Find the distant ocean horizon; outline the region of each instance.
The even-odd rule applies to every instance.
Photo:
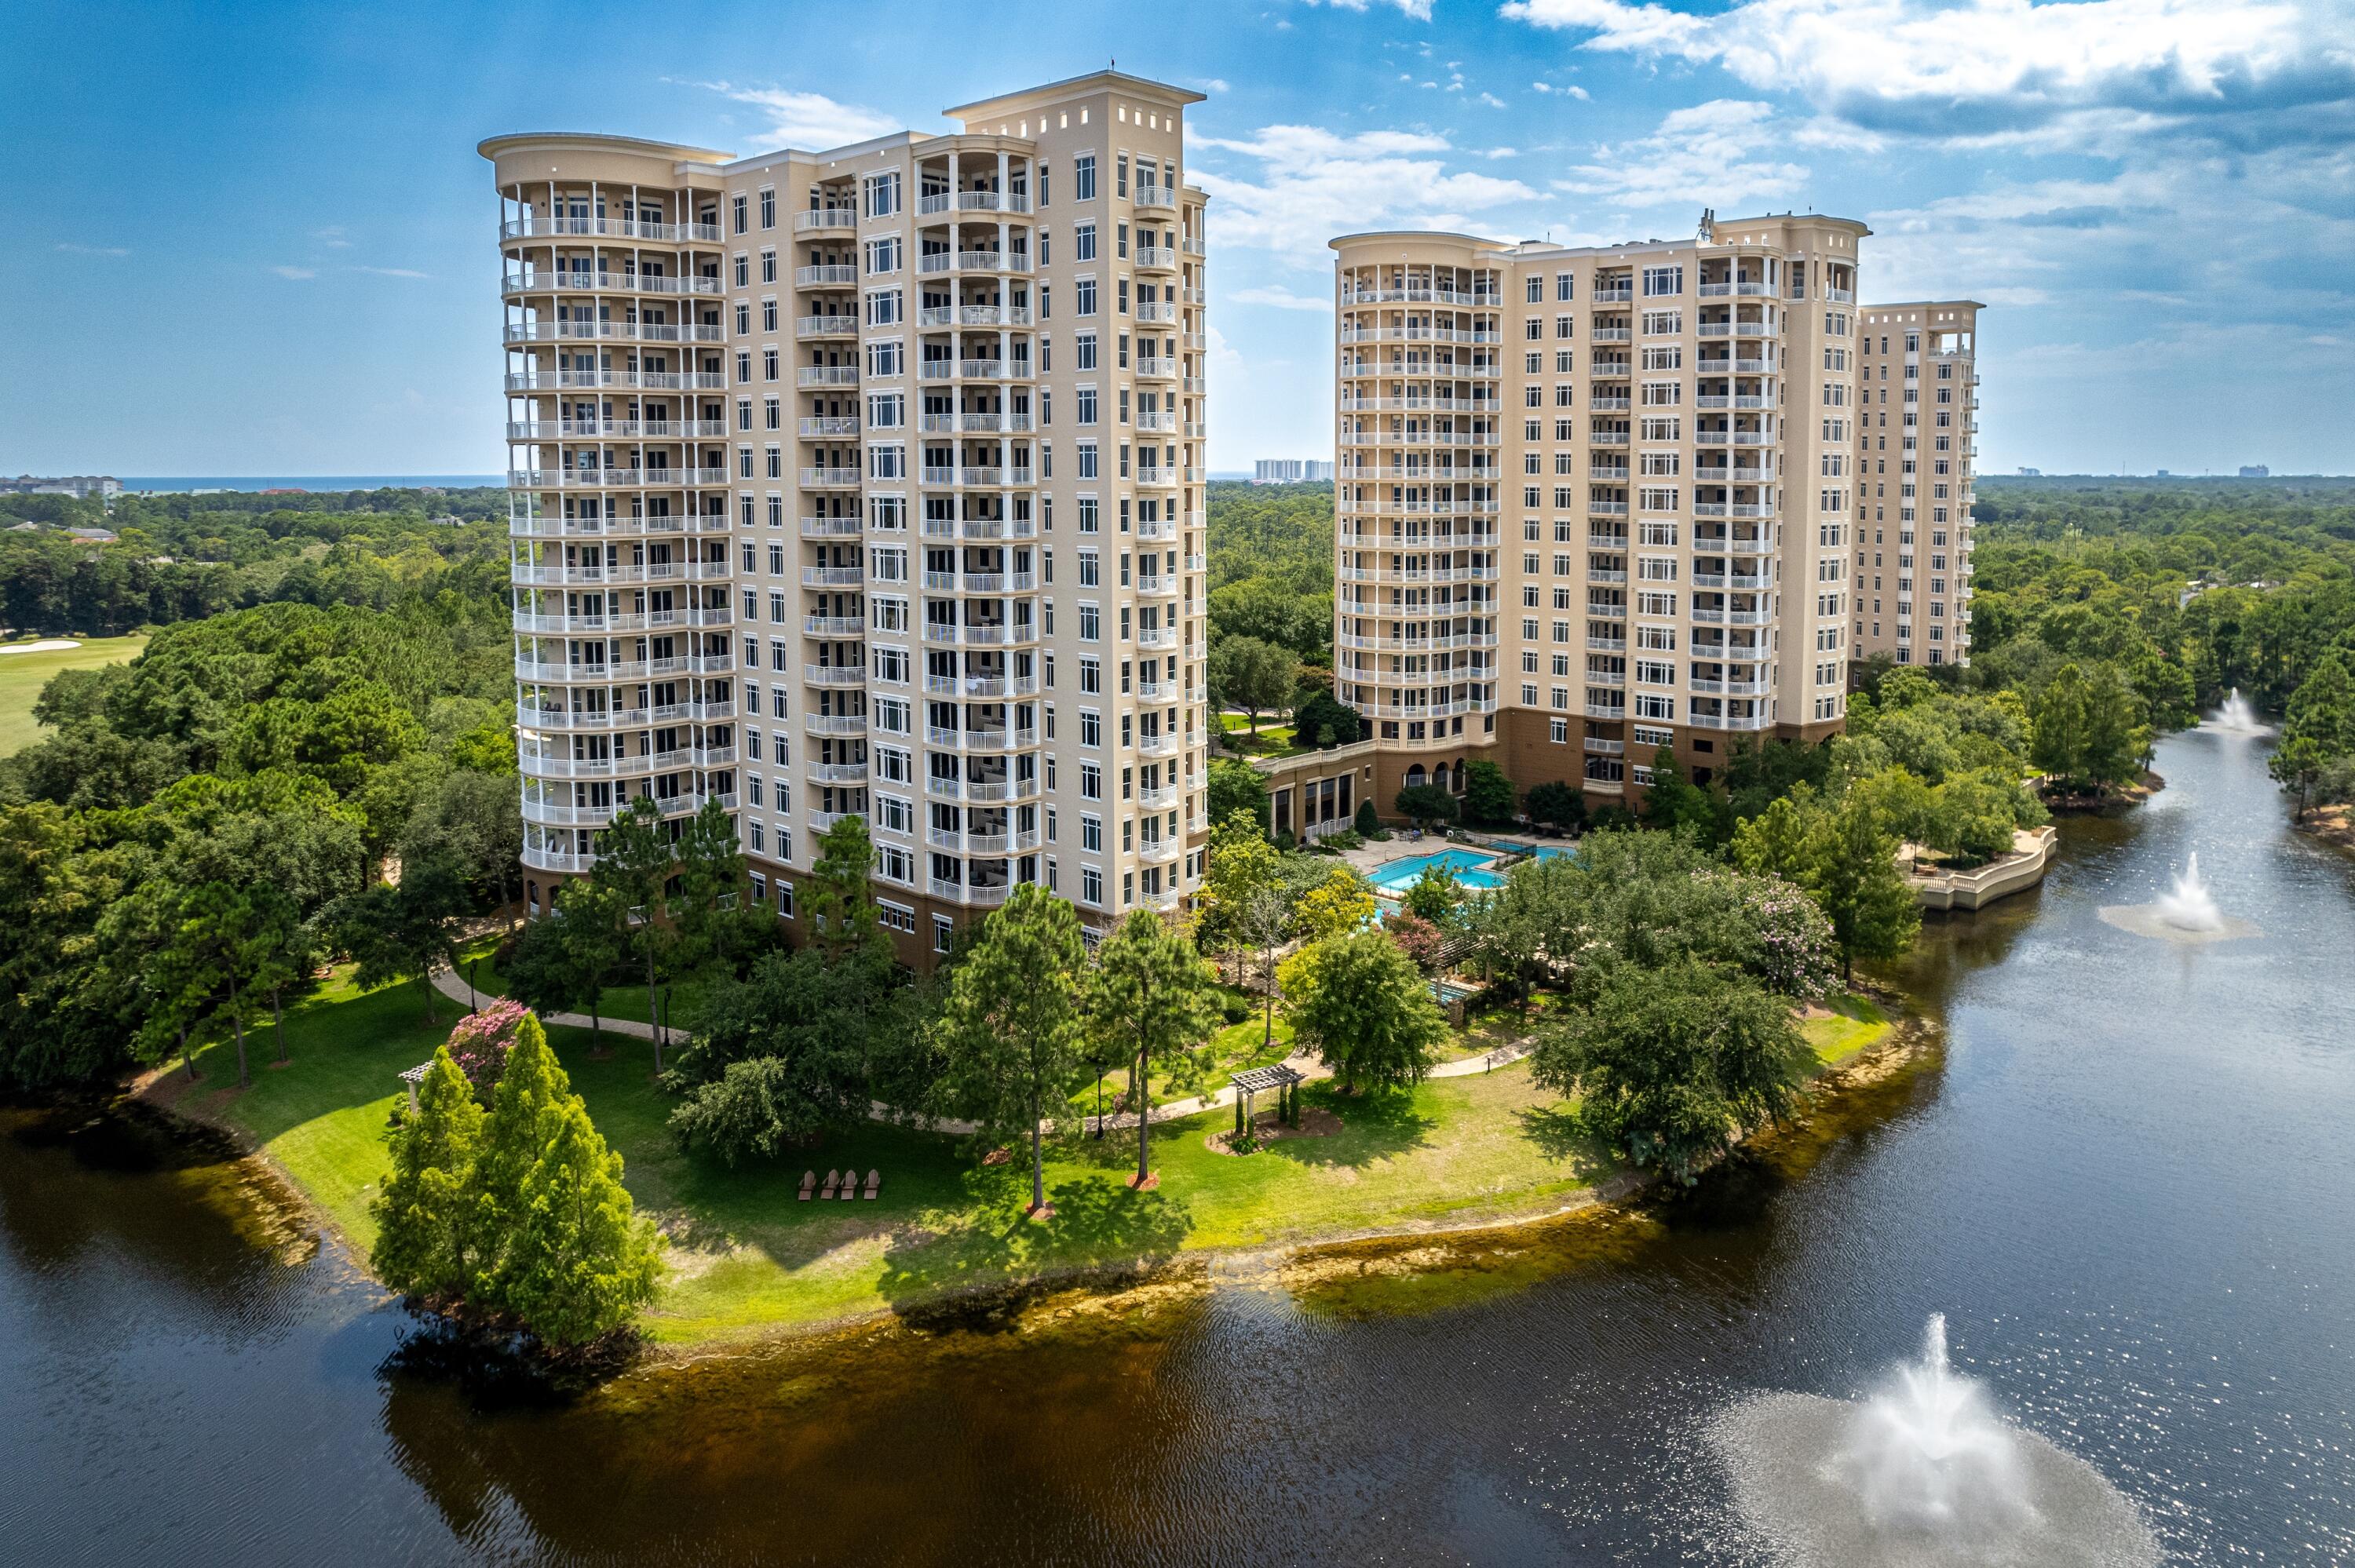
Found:
[[[441,475],[218,476],[177,476],[123,477],[121,482],[127,492],[179,493],[206,489],[250,493],[276,489],[302,490],[316,493],[363,491],[385,488],[461,488],[505,486],[505,474],[446,474]]]

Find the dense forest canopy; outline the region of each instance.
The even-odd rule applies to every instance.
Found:
[[[1973,672],[1982,684],[2030,683],[2057,659],[2077,656],[2147,665],[2137,684],[2154,696],[2189,683],[2192,701],[2204,707],[2238,686],[2262,707],[2277,712],[2333,642],[2355,628],[2355,482],[2324,479],[2286,482],[1994,480],[1983,481],[1977,505]],[[2173,725],[2189,721],[2174,704],[2163,702],[2161,717]]]
[[[506,573],[506,493],[498,489],[387,490],[317,494],[125,494],[111,504],[52,495],[0,495],[0,624],[17,633],[109,636],[272,602],[390,606],[410,591],[449,588],[470,598],[503,592]],[[111,530],[113,541],[88,544],[65,531],[75,528]]]

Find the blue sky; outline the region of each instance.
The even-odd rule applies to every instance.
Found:
[[[1212,194],[1212,467],[1330,451],[1329,234],[1354,228],[1426,227],[1585,242],[1689,233],[1700,211],[1822,210],[1866,219],[1869,298],[1975,297],[1995,307],[1982,319],[1982,471],[2355,467],[2355,0],[1754,0],[1669,5],[1608,0],[1371,0],[1169,5],[48,5],[0,0],[11,65],[0,120],[14,174],[0,256],[18,313],[0,339],[0,470],[229,474],[473,472],[500,468],[495,198],[474,143],[499,131],[558,128],[642,134],[740,150],[829,144],[900,124],[944,130],[940,107],[1104,64],[1206,90],[1189,122],[1191,176]]]

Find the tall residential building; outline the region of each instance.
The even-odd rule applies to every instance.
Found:
[[[1409,231],[1337,238],[1337,694],[1369,719],[1376,747],[1359,787],[1386,813],[1400,785],[1432,781],[1460,789],[1465,762],[1495,760],[1519,787],[1568,781],[1602,805],[1646,782],[1658,747],[1668,747],[1690,777],[1706,778],[1742,736],[1821,737],[1843,723],[1857,381],[1857,246],[1870,230],[1853,220],[1786,215],[1714,223],[1697,239],[1578,249]]]
[[[484,142],[500,197],[519,744],[528,895],[535,908],[594,860],[599,829],[629,797],[652,795],[676,823],[713,798],[735,814],[756,897],[793,919],[820,832],[849,813],[866,817],[876,842],[875,889],[905,960],[922,965],[1021,881],[1045,883],[1101,930],[1133,907],[1177,908],[1199,881],[1205,829],[1203,195],[1182,183],[1182,112],[1201,95],[1108,70],[946,111],[958,133],[900,132],[820,153],[786,149],[752,157],[588,133],[520,134]]]
[[[1856,431],[1858,511],[1854,559],[1853,654],[1858,660],[1888,653],[1902,664],[1967,664],[1970,636],[1974,482],[1979,380],[1976,367],[1977,301],[1953,301],[1863,306],[1859,328],[1863,372]]]
[[[1261,484],[1331,482],[1334,477],[1334,464],[1328,461],[1293,459],[1256,459],[1252,483]]]

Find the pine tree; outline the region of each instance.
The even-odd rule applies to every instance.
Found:
[[[2083,776],[2087,691],[2083,671],[2073,662],[2061,665],[2036,703],[2030,757],[2033,764],[2057,781],[2066,782]]]
[[[1082,1080],[1077,1038],[1087,953],[1072,906],[1034,884],[1024,884],[984,922],[975,942],[954,968],[939,1027],[949,1089],[955,1101],[975,1114],[992,1143],[1006,1136],[1027,1136],[1032,1150],[1033,1213],[1044,1208],[1042,1123],[1049,1105],[1064,1101]]]
[[[498,1248],[477,1257],[471,1299],[479,1307],[510,1314],[550,1344],[577,1344],[623,1324],[634,1308],[651,1299],[660,1276],[660,1240],[648,1222],[634,1220],[620,1157],[609,1150],[549,1047],[538,1019],[527,1015],[520,1023],[485,1122],[474,1181],[482,1219],[496,1227]]]
[[[418,1088],[418,1111],[406,1116],[391,1138],[393,1169],[369,1209],[379,1228],[370,1258],[371,1268],[388,1287],[407,1294],[463,1296],[473,1283],[479,1241],[485,1234],[475,1168],[484,1142],[484,1116],[469,1081],[444,1047],[437,1049],[431,1070]]]
[[[624,1324],[655,1296],[662,1276],[662,1239],[650,1220],[635,1217],[632,1198],[623,1183],[623,1160],[608,1148],[579,1097],[564,1093],[548,1108],[549,1141],[524,1175],[518,1208],[506,1216],[507,1238],[497,1278],[496,1303],[545,1341],[559,1346],[581,1345]]]
[[[1156,1065],[1169,1067],[1173,1082],[1188,1079],[1199,1070],[1193,1054],[1219,1025],[1214,973],[1188,943],[1150,911],[1134,911],[1102,947],[1089,1004],[1092,1027],[1120,1036],[1128,1046],[1132,1084],[1131,1108],[1138,1117],[1138,1161],[1135,1184],[1141,1187],[1149,1178],[1150,1075]]]

